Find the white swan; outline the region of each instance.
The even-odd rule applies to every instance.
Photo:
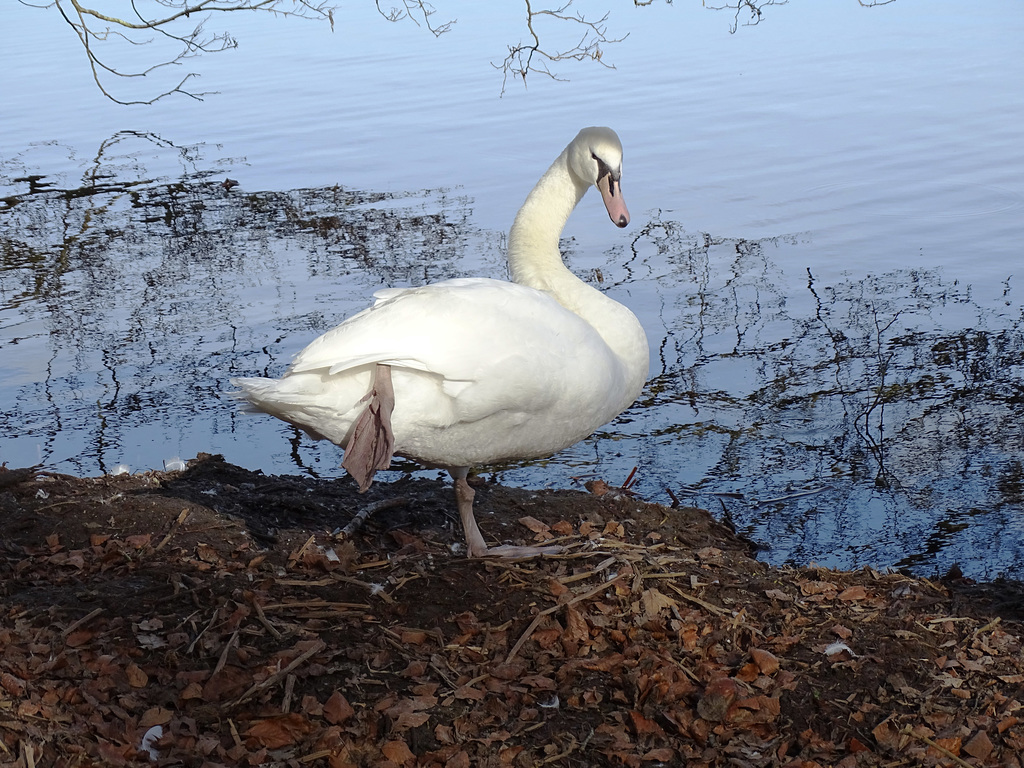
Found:
[[[466,480],[469,468],[504,461],[545,457],[580,441],[631,405],[642,390],[648,369],[648,343],[638,319],[626,308],[574,276],[562,263],[558,240],[569,215],[591,185],[599,188],[611,220],[619,227],[628,225],[628,212],[620,194],[622,144],[611,128],[584,128],[549,167],[524,202],[508,235],[508,261],[513,282],[482,278],[454,279],[416,288],[376,291],[376,303],[318,338],[300,352],[281,379],[241,378],[232,380],[252,410],[260,410],[298,426],[316,439],[327,439],[346,449],[343,465],[365,491],[377,470],[389,467],[392,452],[451,472],[469,556],[530,556],[553,549],[509,546],[487,548],[473,515],[473,492]]]

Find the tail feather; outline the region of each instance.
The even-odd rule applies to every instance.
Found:
[[[390,366],[379,364],[375,367],[374,383],[371,391],[362,399],[368,403],[356,421],[347,445],[342,465],[358,483],[360,492],[365,492],[371,485],[375,471],[389,468],[395,446],[391,418],[395,402]]]

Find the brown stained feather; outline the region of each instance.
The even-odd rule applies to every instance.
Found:
[[[379,469],[387,469],[390,465],[394,449],[394,435],[391,422],[395,401],[390,365],[376,364],[373,384],[370,391],[362,400],[369,403],[356,421],[344,455],[342,466],[359,483],[359,492],[365,492],[372,483],[375,472]]]

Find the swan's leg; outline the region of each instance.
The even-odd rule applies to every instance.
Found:
[[[537,547],[504,545],[491,548],[487,547],[474,516],[473,505],[475,493],[467,482],[468,468],[462,468],[450,471],[454,480],[455,494],[460,517],[464,530],[467,548],[467,556],[471,558],[492,557],[526,558],[547,554],[557,554],[563,550],[560,546]]]
[[[369,402],[355,423],[353,431],[345,450],[342,465],[358,483],[360,492],[366,491],[371,484],[375,473],[378,469],[387,469],[390,465],[394,447],[394,437],[391,421],[395,400],[390,365],[376,364],[371,390],[362,400]]]
[[[473,503],[476,492],[470,487],[466,478],[469,470],[461,469],[452,472],[457,505],[465,536],[467,548],[467,554],[470,558],[487,556],[488,548],[480,531],[473,512]]]

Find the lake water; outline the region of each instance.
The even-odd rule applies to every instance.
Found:
[[[638,403],[597,435],[547,461],[497,470],[502,483],[568,488],[592,473],[617,484],[638,466],[636,489],[645,499],[703,505],[769,547],[762,556],[771,563],[909,567],[928,576],[958,562],[969,576],[1024,576],[1024,151],[1024,7],[1016,2],[899,1],[870,9],[847,1],[766,6],[760,25],[730,31],[733,15],[691,2],[610,9],[608,36],[629,38],[604,50],[613,70],[592,63],[555,65],[564,83],[532,75],[525,90],[490,66],[524,35],[519,5],[443,1],[437,16],[459,21],[440,39],[409,23],[389,24],[370,7],[340,12],[333,34],[328,25],[247,14],[209,22],[239,38],[239,49],[192,61],[205,101],[176,97],[148,107],[114,105],[96,91],[75,37],[54,12],[7,3],[0,13],[7,34],[0,69],[0,461],[92,476],[125,464],[137,472],[206,451],[266,472],[341,476],[339,449],[307,440],[272,418],[240,416],[228,395],[231,375],[278,374],[304,344],[365,304],[374,289],[466,275],[504,276],[503,235],[535,179],[582,125],[611,125],[625,144],[624,194],[633,216],[629,229],[615,230],[592,192],[564,232],[567,264],[637,312],[652,342],[650,382]],[[575,44],[577,32],[548,24],[550,47]],[[607,8],[590,1],[578,9],[598,17]]]

